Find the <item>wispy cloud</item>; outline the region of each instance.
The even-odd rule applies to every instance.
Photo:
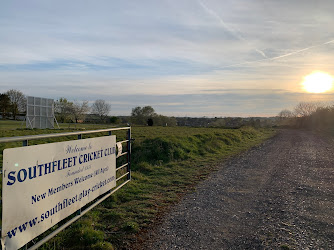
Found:
[[[198,0],[194,2],[190,0],[173,1],[167,0],[157,1],[153,0],[135,1],[82,0],[79,5],[74,1],[28,1],[10,0],[0,5],[0,93],[12,88],[21,89],[25,94],[57,98],[62,97],[75,100],[88,100],[105,99],[113,103],[115,112],[128,114],[133,106],[149,104],[154,105],[162,112],[167,113],[198,115],[219,113],[240,115],[240,108],[247,114],[275,114],[277,109],[285,108],[284,102],[292,104],[301,100],[302,92],[300,82],[305,75],[315,70],[322,70],[334,75],[333,36],[334,2],[330,0],[316,1],[290,1]],[[242,109],[243,105],[252,105],[252,109]],[[272,103],[273,93],[276,101]],[[262,95],[255,96],[256,91]],[[284,97],[287,92],[289,99]],[[283,90],[278,94],[277,89]]]
[[[205,11],[217,19],[224,29],[228,30],[234,37],[244,42],[249,46],[251,46],[249,42],[242,36],[240,32],[238,32],[233,28],[229,25],[227,25],[225,21],[214,11],[207,6],[202,0],[198,0],[198,2],[202,7]],[[266,54],[261,50],[257,48],[254,48],[254,52],[255,51],[262,56],[262,57],[267,58]]]
[[[296,50],[292,52],[277,56],[269,58],[257,60],[245,62],[234,64],[222,67],[223,68],[227,68],[239,66],[246,65],[250,65],[255,64],[261,62],[267,61],[271,61],[287,57],[301,53],[312,49],[320,47],[326,45],[334,43],[334,40],[331,40],[329,41],[311,46],[298,50]]]

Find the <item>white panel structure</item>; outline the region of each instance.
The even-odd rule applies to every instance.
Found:
[[[26,123],[26,127],[29,128],[40,128],[38,129],[54,128],[54,118],[55,120],[54,111],[54,100],[52,99],[43,98],[28,96],[27,99],[27,106]]]

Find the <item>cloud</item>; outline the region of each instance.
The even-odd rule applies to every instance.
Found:
[[[94,100],[102,98],[112,102],[126,102],[117,106],[124,113],[137,103],[143,105],[154,96],[168,96],[151,102],[168,114],[168,109],[176,114],[202,114],[217,110],[225,104],[220,99],[228,100],[226,105],[230,113],[240,114],[239,108],[252,115],[252,109],[245,110],[238,102],[254,107],[266,106],[278,109],[284,104],[278,100],[272,105],[270,97],[274,94],[284,100],[284,93],[301,93],[300,83],[304,76],[315,70],[322,70],[334,75],[333,40],[334,35],[331,25],[334,21],[334,3],[330,1],[286,1],[200,0],[194,4],[192,0],[172,1],[165,0],[160,1],[146,0],[138,2],[128,1],[95,1],[85,0],[81,2],[60,0],[56,2],[36,0],[25,2],[14,0],[3,3],[0,12],[1,37],[0,42],[0,93],[11,88],[21,89],[25,94],[57,98],[64,97],[75,100]],[[254,108],[257,112],[265,114],[277,112],[264,109]],[[287,101],[294,104],[301,96],[289,94],[292,99]],[[255,98],[254,91],[258,91],[261,97]],[[170,96],[179,96],[174,100],[168,100]],[[251,100],[245,93],[252,92]],[[277,89],[281,89],[283,93],[277,93]],[[180,96],[185,96],[185,103]],[[228,95],[233,96],[234,100],[230,99]],[[201,104],[197,105],[197,99]]]
[[[294,51],[281,55],[269,58],[252,61],[245,62],[237,64],[235,64],[229,65],[224,67],[227,68],[234,67],[238,66],[247,65],[252,65],[256,64],[260,62],[269,61],[271,61],[283,58],[292,56],[312,49],[320,47],[325,45],[332,44],[334,41],[334,40],[331,40],[329,41],[311,46]]]
[[[211,9],[205,4],[204,5],[204,1],[198,0],[198,2],[204,10],[217,19],[224,29],[228,30],[234,37],[244,42],[248,45],[249,45],[249,42],[242,36],[240,32],[238,32],[230,26],[226,24],[224,20],[214,11]],[[267,57],[264,52],[256,48],[254,48],[255,51],[262,56],[262,57],[267,58]]]

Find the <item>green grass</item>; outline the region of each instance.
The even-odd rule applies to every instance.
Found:
[[[88,130],[92,129],[103,128],[114,127],[110,124],[103,125],[95,124],[83,124],[77,123],[79,124],[71,123],[59,123],[60,130],[61,129],[84,129]],[[4,120],[0,120],[0,130],[11,130],[24,129],[26,128],[26,124],[25,121]],[[55,122],[55,127],[57,127],[56,123]]]
[[[23,125],[21,126],[22,122],[18,121],[8,120],[0,120],[0,130],[11,130],[16,129],[22,127]]]
[[[256,130],[252,128],[232,129],[204,128],[169,127],[132,127],[132,133],[134,138],[132,160],[132,181],[125,186],[65,230],[60,233],[41,248],[44,249],[64,249],[114,249],[131,248],[137,234],[145,230],[149,230],[160,217],[187,192],[191,191],[196,184],[217,168],[217,163],[222,160],[248,149],[253,146],[274,135],[275,131],[268,129],[262,129]],[[13,134],[41,133],[41,130],[2,130],[2,136],[14,136]],[[57,132],[56,129],[42,132]],[[70,131],[67,129],[60,132]],[[121,134],[116,136],[125,136]]]

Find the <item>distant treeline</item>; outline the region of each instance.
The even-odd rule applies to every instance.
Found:
[[[287,127],[301,128],[312,129],[319,129],[321,130],[326,129],[330,129],[334,128],[334,104],[327,104],[316,102],[301,102],[291,111],[286,109],[281,111],[279,114],[280,125]]]
[[[140,107],[138,106],[132,109],[130,116],[117,116],[111,115],[112,111],[112,106],[105,100],[99,99],[91,104],[87,101],[71,101],[64,97],[62,97],[54,101],[54,112],[57,122],[62,123],[75,123],[114,124],[150,126],[179,126],[202,127],[212,127],[235,128],[239,128],[244,126],[261,127],[272,127],[277,125],[277,117],[265,118],[260,117],[246,118],[236,117],[214,118],[202,117],[198,118],[188,117],[172,117],[166,116],[156,113],[153,107],[149,106]],[[25,116],[27,102],[26,97],[21,91],[12,89],[4,93],[0,93],[0,119],[6,119],[23,120]]]
[[[153,126],[181,126],[196,127],[235,128],[239,128],[247,126],[255,127],[273,127],[277,126],[279,121],[278,117],[253,117],[249,118],[233,117],[227,117],[221,118],[217,117],[213,118],[203,117],[168,117],[160,115],[153,116],[147,117],[139,122],[131,116],[119,116],[120,122],[125,123],[136,125],[149,125],[147,120],[152,119],[153,123]]]
[[[212,127],[235,128],[240,128],[245,126],[249,126],[257,128],[260,127],[274,127],[277,123],[277,117],[252,117],[248,118],[236,117],[231,117],[217,118],[219,117],[212,118],[202,117],[198,118],[184,117],[178,117],[176,119],[179,126],[205,127]]]

